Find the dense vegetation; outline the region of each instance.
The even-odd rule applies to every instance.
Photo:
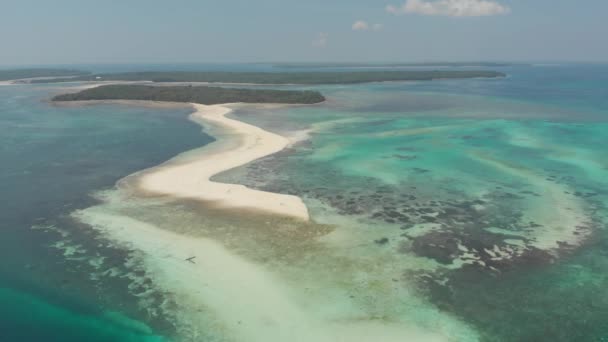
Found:
[[[484,77],[504,77],[503,73],[493,71],[471,70],[461,71],[445,70],[443,71],[376,71],[354,72],[289,72],[283,73],[261,72],[136,72],[92,75],[69,79],[40,80],[36,82],[89,81],[101,80],[110,81],[143,81],[166,82],[195,82],[228,83],[275,84],[302,84],[306,85],[317,84],[346,84],[389,81],[414,81],[440,79],[454,79]]]
[[[277,63],[273,64],[274,67],[285,68],[357,68],[374,67],[378,68],[383,67],[389,68],[394,67],[503,67],[517,65],[521,65],[521,64],[494,62],[421,62],[417,63]]]
[[[12,80],[16,80],[29,78],[42,77],[54,77],[77,76],[82,76],[90,73],[82,71],[77,70],[65,69],[52,69],[46,68],[44,69],[22,69],[4,70],[0,70],[0,81]]]
[[[108,100],[139,100],[181,102],[191,102],[210,105],[215,104],[243,102],[248,103],[275,103],[298,104],[311,104],[323,102],[325,98],[321,93],[314,91],[297,91],[254,89],[239,89],[201,86],[157,86],[135,85],[108,85],[84,90],[78,93],[55,96],[52,101]]]

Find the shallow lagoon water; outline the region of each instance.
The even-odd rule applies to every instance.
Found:
[[[0,213],[0,260],[0,296],[4,304],[0,313],[0,341],[39,341],[43,336],[46,341],[81,341],[85,335],[88,340],[143,341],[161,340],[146,324],[136,321],[146,315],[138,309],[137,299],[127,292],[129,269],[123,266],[126,252],[109,248],[71,219],[70,212],[93,205],[97,201],[90,196],[94,191],[113,187],[116,181],[128,174],[157,164],[184,150],[199,146],[213,140],[186,120],[188,110],[165,110],[113,105],[77,107],[56,107],[46,102],[50,94],[66,90],[51,86],[2,86],[0,90],[0,161],[0,195],[2,202]],[[116,276],[96,276],[116,265]]]
[[[602,269],[607,262],[605,250],[608,156],[603,146],[608,139],[608,121],[605,67],[564,67],[552,69],[520,69],[504,80],[439,81],[404,84],[380,84],[325,89],[330,98],[326,106],[291,109],[270,115],[253,111],[237,113],[238,118],[280,131],[281,122],[287,117],[292,130],[312,128],[311,139],[283,153],[220,176],[219,180],[248,180],[245,184],[267,190],[302,195],[319,222],[338,225],[341,232],[334,240],[346,245],[367,246],[366,252],[401,254],[403,266],[394,270],[396,276],[416,281],[419,296],[474,327],[482,341],[515,341],[528,340],[593,341],[608,337],[608,327],[603,321],[608,309],[604,302],[606,282]],[[417,267],[430,263],[433,267]]]
[[[595,341],[607,337],[606,252],[607,157],[603,144],[608,141],[606,67],[566,66],[557,68],[514,68],[507,79],[446,81],[319,87],[330,99],[326,104],[269,111],[242,108],[233,116],[286,135],[311,129],[310,138],[285,151],[215,178],[257,188],[303,196],[316,223],[298,224],[278,218],[238,215],[206,209],[198,203],[157,198],[136,198],[110,188],[115,180],[207,141],[194,124],[172,119],[171,110],[153,110],[134,107],[105,106],[55,110],[70,123],[75,117],[65,111],[82,112],[97,125],[122,122],[128,129],[110,125],[117,132],[101,142],[128,136],[143,144],[128,153],[134,160],[108,156],[114,168],[106,181],[89,185],[84,192],[99,197],[57,211],[56,217],[75,212],[99,224],[98,229],[74,224],[66,231],[91,233],[68,238],[39,228],[40,240],[59,246],[56,262],[74,257],[98,270],[74,268],[74,275],[100,274],[88,284],[106,284],[91,297],[85,282],[76,282],[71,288],[77,295],[72,312],[93,312],[106,327],[115,325],[99,307],[125,314],[150,326],[156,333],[139,323],[118,323],[124,340],[155,339],[162,333],[181,340],[238,340],[243,332],[263,341],[280,327],[292,327],[303,341],[329,336],[382,340],[403,338],[407,333],[421,340],[446,338],[459,341],[512,341],[549,339],[559,341]],[[178,268],[155,249],[146,250],[153,258],[134,252],[138,246],[102,237],[105,228],[125,224],[135,227],[159,227],[177,236],[214,241],[207,250],[230,254],[234,263],[224,265],[227,276],[206,279],[204,273],[185,283],[171,282],[185,274]],[[199,281],[217,292],[214,298],[235,298],[269,310],[239,310],[239,305],[197,301],[205,296],[179,297]],[[230,274],[244,259],[254,272],[251,286],[239,286]],[[142,128],[154,130],[163,126],[165,137],[132,134]],[[99,262],[99,256],[116,257],[128,266],[118,270],[111,262]],[[103,274],[122,272],[130,276],[108,282]],[[99,114],[115,112],[133,114],[112,116],[112,121],[99,121]],[[107,143],[102,150],[120,152],[124,145]],[[93,255],[85,241],[105,246]],[[41,108],[47,104],[29,101],[22,105]],[[142,120],[150,112],[159,114],[158,120]],[[53,302],[53,296],[38,290],[39,296]],[[47,272],[54,269],[50,264],[36,266]],[[65,307],[69,301],[63,298],[53,303]],[[37,280],[45,277],[20,270]],[[160,150],[166,140],[176,144]],[[40,98],[49,89],[38,89]],[[143,160],[144,152],[155,155]],[[29,234],[19,238],[31,242]],[[50,226],[47,221],[33,226]]]

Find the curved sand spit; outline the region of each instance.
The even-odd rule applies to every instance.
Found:
[[[348,295],[348,290],[344,290],[343,296],[333,297],[330,290],[327,297],[313,297],[309,292],[291,284],[269,269],[236,255],[214,240],[205,238],[177,234],[148,223],[113,212],[111,199],[107,206],[94,207],[75,213],[75,217],[103,232],[111,239],[143,253],[143,261],[147,274],[153,278],[155,285],[165,293],[169,293],[177,305],[182,341],[201,341],[200,335],[211,332],[223,334],[221,341],[284,342],[365,342],[382,341],[389,342],[408,341],[443,342],[451,340],[442,334],[441,327],[437,327],[438,332],[429,331],[410,322],[372,317],[364,310],[359,309]],[[190,257],[195,257],[195,263],[185,262]]]
[[[378,317],[372,307],[370,312],[350,295],[352,290],[342,279],[319,278],[318,286],[328,290],[312,296],[307,285],[294,284],[277,272],[234,253],[218,242],[208,238],[175,233],[154,222],[147,222],[129,215],[127,208],[138,204],[126,203],[118,191],[107,197],[103,204],[75,212],[74,217],[92,226],[118,245],[137,251],[147,275],[153,280],[156,287],[170,296],[179,309],[176,313],[183,341],[197,341],[208,334],[221,336],[222,340],[273,342],[283,341],[358,342],[381,341],[450,341],[445,326],[420,327],[413,321],[396,317]],[[224,117],[231,110],[223,106],[192,105],[197,109],[191,118],[196,121],[210,123],[233,136],[205,149],[203,153],[179,159],[137,175],[137,183],[146,191],[182,197],[214,201],[225,207],[251,208],[308,220],[308,210],[298,197],[258,191],[238,185],[211,182],[209,178],[218,173],[279,151],[290,143],[287,139],[247,124]],[[186,262],[193,257],[196,262]]]
[[[290,144],[288,139],[252,125],[224,117],[233,110],[227,107],[219,105],[208,106],[192,103],[196,111],[190,117],[195,121],[201,123],[209,123],[219,127],[223,130],[238,137],[237,147],[221,148],[204,154],[204,157],[185,162],[171,163],[144,173],[139,180],[140,188],[149,192],[185,198],[191,198],[214,202],[220,207],[229,208],[247,208],[307,220],[309,219],[308,210],[299,197],[250,189],[242,185],[218,183],[209,180],[215,175],[224,171],[235,168],[280,151]]]

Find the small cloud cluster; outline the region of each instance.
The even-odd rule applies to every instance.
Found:
[[[367,22],[360,20],[358,21],[356,21],[352,26],[352,30],[357,31],[365,31],[369,30],[369,25]]]
[[[315,47],[322,48],[327,46],[329,38],[329,34],[325,32],[320,32],[317,36],[313,41],[312,43],[313,47]]]
[[[353,22],[352,29],[354,31],[368,31],[370,30],[375,31],[379,31],[383,29],[383,25],[381,24],[375,24],[371,25],[367,22],[362,20],[359,20],[354,23]]]
[[[433,1],[419,0],[406,0],[405,4],[398,6],[388,5],[386,8],[387,12],[397,15],[408,14],[416,14],[432,16],[467,17],[492,16],[495,15],[506,14],[510,12],[509,8],[493,0],[437,0]]]
[[[386,11],[391,14],[397,15],[414,14],[430,16],[465,17],[475,17],[501,15],[510,13],[510,8],[497,2],[501,0],[405,0],[405,3],[399,6],[391,5],[386,6]],[[381,23],[371,24],[364,20],[358,20],[353,23],[351,27],[353,31],[381,31],[384,27]],[[321,32],[317,36],[312,43],[312,47],[322,48],[328,46],[329,37],[329,33]]]

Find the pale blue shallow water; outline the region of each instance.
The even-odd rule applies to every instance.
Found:
[[[367,229],[383,239],[368,241],[374,248],[398,255],[423,257],[440,265],[433,272],[414,273],[404,265],[394,276],[415,279],[418,290],[431,304],[470,325],[486,341],[602,341],[608,337],[608,292],[607,176],[608,166],[608,65],[564,65],[560,66],[517,66],[498,69],[510,75],[504,79],[486,79],[307,87],[321,90],[330,99],[323,105],[264,112],[243,109],[235,116],[280,132],[314,127],[310,140],[280,154],[245,167],[245,175],[231,176],[253,187],[300,195],[310,204],[315,218],[318,203],[360,223],[357,229]],[[54,107],[43,101],[61,89],[50,86],[0,86],[0,197],[2,201],[0,228],[0,296],[6,305],[0,310],[0,341],[79,341],[84,339],[104,341],[157,341],[172,333],[167,321],[146,317],[128,290],[128,279],[90,279],[96,264],[89,262],[103,256],[105,265],[123,264],[126,252],[92,243],[91,232],[68,219],[71,212],[95,204],[90,194],[112,187],[118,179],[212,140],[186,119],[188,110],[156,109],[111,105],[79,107]],[[58,247],[57,242],[66,241],[81,248],[74,254]],[[237,70],[267,70],[269,66],[239,66]],[[132,65],[115,70],[101,66],[94,71],[131,71]],[[475,255],[470,263],[455,267],[467,254]],[[504,252],[521,250],[504,259],[494,249]],[[30,228],[57,227],[59,231]],[[213,70],[233,67],[214,65]],[[420,230],[430,224],[437,229]]]
[[[420,291],[435,305],[473,325],[484,341],[602,341],[608,338],[607,314],[608,262],[608,151],[608,67],[599,65],[505,68],[506,79],[391,83],[333,87],[322,89],[329,99],[324,106],[290,109],[271,115],[254,111],[241,111],[236,117],[280,131],[287,121],[292,130],[315,127],[310,141],[278,156],[251,165],[244,173],[249,185],[266,190],[298,194],[313,206],[319,201],[344,215],[359,221],[385,238],[374,240],[380,248],[430,258],[443,266],[432,272],[412,273],[404,266],[402,275],[417,278]],[[421,227],[434,227],[420,232]]]

